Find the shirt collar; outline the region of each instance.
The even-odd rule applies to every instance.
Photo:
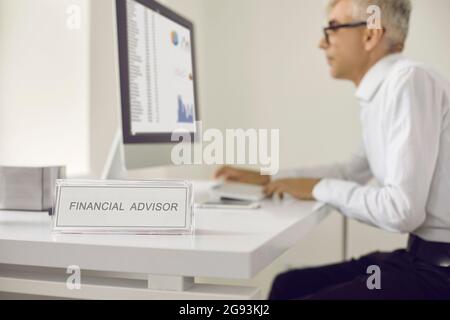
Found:
[[[356,97],[361,100],[367,101],[371,101],[377,91],[385,79],[393,65],[400,59],[402,58],[402,54],[391,54],[377,62],[366,74],[360,84],[356,92]]]

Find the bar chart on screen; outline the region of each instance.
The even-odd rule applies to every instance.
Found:
[[[184,103],[183,100],[182,96],[178,96],[178,122],[183,123],[193,123],[194,121],[194,107],[195,106]]]

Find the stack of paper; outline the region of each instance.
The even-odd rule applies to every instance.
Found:
[[[30,168],[8,167],[0,167],[0,210],[16,210],[39,211],[47,211],[51,209],[53,205],[56,179],[60,179],[65,178],[65,167],[48,167]]]

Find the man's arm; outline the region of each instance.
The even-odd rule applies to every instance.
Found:
[[[321,166],[283,171],[273,177],[272,180],[295,179],[307,178],[308,179],[322,179],[326,178],[343,180],[356,182],[360,184],[365,184],[372,178],[372,174],[363,145],[351,156],[351,157],[347,162]]]
[[[395,88],[395,93],[385,109],[385,119],[387,126],[387,152],[386,163],[387,173],[382,187],[362,186],[358,183],[333,179],[325,179],[315,186],[313,194],[316,199],[330,204],[338,208],[347,216],[379,227],[388,231],[405,232],[411,232],[417,229],[423,222],[426,216],[426,209],[427,201],[439,152],[439,148],[442,117],[439,102],[435,100],[433,84],[428,75],[422,69],[412,68],[402,72]]]
[[[274,187],[274,183],[281,182],[287,179],[292,180],[298,180],[290,187],[295,188],[300,186],[300,190],[306,187],[308,195],[307,197],[302,197],[302,199],[308,200],[312,198],[312,189],[319,179],[326,178],[332,178],[353,181],[363,184],[367,183],[372,177],[372,175],[363,146],[361,146],[353,155],[349,161],[345,163],[332,165],[292,170],[287,170],[273,176],[262,176],[259,172],[234,168],[227,166],[220,168],[215,174],[215,178],[222,178],[228,181],[238,182],[266,186],[268,185]],[[276,190],[270,187],[266,190],[269,195],[273,194],[268,190]],[[303,191],[299,190],[303,195]]]
[[[300,200],[315,200],[313,194],[313,190],[323,178],[332,179],[337,179],[355,182],[361,184],[366,184],[372,178],[372,174],[365,152],[363,145],[354,153],[349,161],[345,163],[293,170],[284,171],[274,177],[272,182],[265,186],[264,191],[267,196],[283,198],[285,193],[289,194],[294,197]]]

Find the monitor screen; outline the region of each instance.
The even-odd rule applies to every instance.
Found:
[[[180,130],[194,134],[196,131],[197,109],[193,29],[192,23],[152,0],[117,0],[121,95],[124,143],[169,143],[173,132]]]

